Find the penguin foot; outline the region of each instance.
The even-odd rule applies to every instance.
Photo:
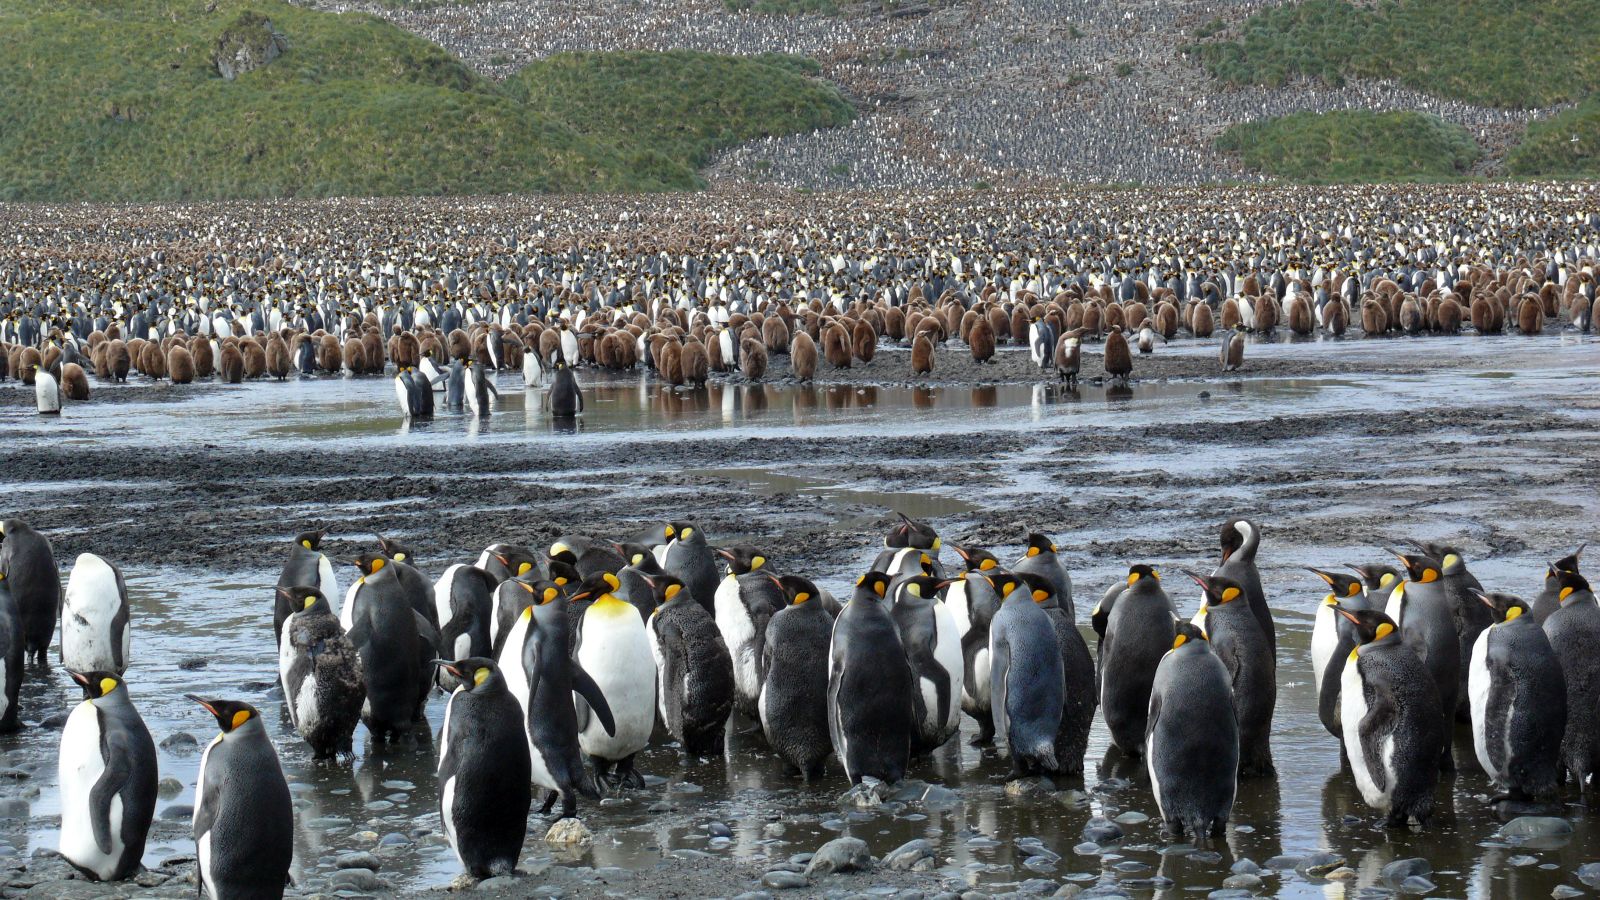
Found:
[[[560,796],[559,792],[554,791],[550,791],[540,809],[540,815],[548,815],[552,810],[557,800]]]

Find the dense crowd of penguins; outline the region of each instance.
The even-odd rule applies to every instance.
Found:
[[[410,546],[389,537],[348,560],[329,557],[321,530],[300,534],[289,548],[272,603],[281,684],[290,722],[318,758],[348,759],[358,721],[380,745],[427,727],[424,711],[436,687],[448,693],[437,763],[442,828],[468,874],[481,878],[515,871],[536,792],[545,792],[542,815],[562,803],[554,829],[572,825],[579,798],[644,787],[635,759],[660,733],[687,758],[720,756],[728,728],[756,727],[791,772],[811,780],[835,759],[853,785],[898,782],[974,719],[974,744],[1003,743],[1015,778],[1082,775],[1089,732],[1098,709],[1116,752],[1144,761],[1167,836],[1206,839],[1226,826],[1239,779],[1274,774],[1271,740],[1277,681],[1277,633],[1257,568],[1262,528],[1243,518],[1224,523],[1216,565],[1179,571],[1199,589],[1199,609],[1186,619],[1158,568],[1140,562],[1104,593],[1087,618],[1099,645],[1093,655],[1079,626],[1071,578],[1048,535],[1029,534],[1021,557],[1008,562],[976,545],[949,548],[930,525],[900,516],[871,565],[842,598],[752,546],[713,547],[694,522],[668,522],[624,542],[570,534],[541,549],[499,542],[429,578]],[[1390,826],[1427,825],[1459,722],[1506,810],[1526,810],[1555,800],[1565,782],[1589,801],[1600,755],[1600,603],[1579,570],[1581,549],[1549,565],[1532,601],[1482,588],[1455,546],[1421,542],[1384,564],[1311,571],[1328,589],[1317,609],[1310,656],[1321,716],[1363,798]],[[14,518],[0,523],[0,647],[4,676],[0,730],[15,730],[26,659],[43,664],[60,618],[60,662],[85,693],[63,730],[60,759],[61,851],[87,878],[126,879],[138,870],[157,788],[156,752],[123,679],[129,661],[130,605],[119,567],[88,552],[76,559],[64,592],[49,540]],[[290,797],[260,710],[243,702],[195,697],[221,728],[202,756],[194,815],[201,887],[213,897],[281,894],[293,851]],[[358,570],[342,595],[335,564]]]

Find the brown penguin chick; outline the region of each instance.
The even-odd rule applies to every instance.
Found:
[[[1327,332],[1336,336],[1341,336],[1347,331],[1349,323],[1349,310],[1343,298],[1335,297],[1326,304],[1324,315],[1324,326]]]
[[[1129,346],[1120,326],[1112,326],[1105,338],[1103,363],[1106,376],[1112,380],[1127,384],[1132,370],[1132,359]]]
[[[113,340],[124,339],[120,326],[114,322],[107,325],[106,333],[108,340]]]
[[[1222,330],[1231,331],[1242,322],[1238,299],[1230,297],[1223,301],[1220,308],[1219,324]]]
[[[105,333],[99,330],[93,330],[85,341],[91,351],[96,348],[105,343],[108,339]]]
[[[203,337],[197,336],[189,341],[189,349],[194,362],[195,378],[209,378],[214,374],[215,364],[213,349],[210,341]]]
[[[682,345],[680,357],[680,369],[684,383],[694,387],[703,387],[708,377],[708,355],[705,347],[699,340],[691,339]]]
[[[1103,327],[1108,333],[1113,329],[1123,329],[1125,324],[1125,310],[1120,304],[1112,303],[1103,308],[1102,313]]]
[[[1190,329],[1196,338],[1204,338],[1209,337],[1215,332],[1215,319],[1209,304],[1202,301],[1196,303],[1190,317]]]
[[[615,334],[607,333],[601,337],[597,343],[595,358],[596,364],[602,368],[613,370],[620,369]],[[710,352],[715,355],[716,351],[714,344]]]
[[[1073,301],[1066,307],[1063,320],[1061,333],[1081,328],[1084,324],[1084,318],[1085,304],[1080,301]]]
[[[864,364],[870,364],[874,358],[878,341],[878,332],[866,318],[857,319],[852,329],[851,342],[853,355]]]
[[[1556,284],[1552,282],[1546,282],[1539,290],[1538,295],[1541,305],[1542,314],[1546,318],[1556,318],[1559,313],[1559,297]]]
[[[357,338],[351,337],[345,341],[342,352],[342,360],[344,369],[351,375],[359,375],[364,373],[366,369],[365,350],[363,343]],[[247,366],[247,377],[254,377],[248,375],[248,363]]]
[[[160,380],[166,378],[168,369],[166,354],[158,343],[148,341],[141,352],[145,374],[153,379]]]
[[[965,342],[972,327],[979,319],[984,317],[983,313],[976,309],[970,309],[963,314],[960,325],[959,334],[961,340]]]
[[[192,354],[185,346],[179,345],[174,347],[166,354],[165,367],[173,384],[188,384],[193,382],[195,375],[195,368]]]
[[[1242,327],[1236,327],[1231,336],[1222,342],[1220,356],[1221,368],[1223,372],[1237,371],[1242,365],[1245,349],[1246,340]]]
[[[1452,298],[1446,297],[1441,299],[1437,312],[1436,330],[1442,334],[1451,335],[1459,333],[1462,319],[1462,311],[1460,305]]]
[[[1594,300],[1590,310],[1589,319],[1591,329],[1596,328],[1596,317],[1600,315],[1600,295],[1597,295],[1596,299]]]
[[[384,343],[376,329],[369,327],[362,335],[363,358],[366,365],[365,371],[369,374],[382,374],[385,366]]]
[[[1367,337],[1378,337],[1386,334],[1388,330],[1388,313],[1383,303],[1374,297],[1368,297],[1361,302],[1361,327]]]
[[[917,335],[913,342],[911,357],[911,370],[914,375],[931,374],[934,367],[934,344],[929,332],[925,331]]]
[[[1163,301],[1157,305],[1155,324],[1155,329],[1161,336],[1169,341],[1177,335],[1179,327],[1179,315],[1177,307],[1169,302]]]
[[[1581,294],[1574,293],[1566,299],[1567,315],[1567,321],[1570,326],[1585,332],[1589,331],[1590,323],[1589,317],[1591,308],[1588,299]]]
[[[1136,301],[1130,301],[1122,307],[1122,323],[1127,331],[1136,331],[1144,326],[1149,316],[1146,304]]]
[[[1275,297],[1269,296],[1256,297],[1254,302],[1255,314],[1255,331],[1264,334],[1270,334],[1275,330],[1281,319],[1281,312]]]
[[[822,345],[824,358],[836,369],[846,369],[851,367],[852,356],[849,338],[843,326],[833,322],[825,328],[822,335]]]
[[[727,372],[733,367],[733,359],[724,359],[722,348],[721,333],[710,334],[704,342],[706,346],[709,370],[716,372]],[[597,356],[607,356],[606,339],[602,338],[597,349]]]
[[[337,337],[328,333],[323,333],[318,339],[317,354],[317,368],[325,373],[332,374],[337,373],[343,365],[343,359],[342,348]],[[218,365],[220,371],[221,363],[219,358]]]
[[[92,366],[97,378],[104,380],[110,380],[110,342],[106,341],[94,347],[90,354]]]
[[[1498,333],[1492,300],[1486,295],[1480,294],[1473,297],[1470,304],[1470,318],[1473,329],[1480,334],[1487,334]]]
[[[1529,294],[1523,297],[1518,306],[1518,327],[1520,332],[1525,335],[1536,335],[1542,333],[1544,325],[1545,313],[1543,301],[1537,296]]]
[[[561,328],[545,328],[540,332],[537,343],[538,351],[541,358],[547,366],[553,364],[556,356],[560,353],[561,335]],[[454,354],[455,341],[450,341],[452,359],[457,358]],[[575,363],[575,360],[566,360],[570,364]],[[456,330],[452,335],[460,332]]]
[[[1288,307],[1287,324],[1291,332],[1298,336],[1308,336],[1313,333],[1315,324],[1309,303],[1303,294],[1295,294]]]
[[[1081,341],[1084,331],[1080,326],[1061,334],[1054,349],[1054,362],[1058,376],[1070,386],[1076,387],[1081,366]]]
[[[765,346],[761,341],[751,338],[745,338],[741,343],[739,366],[741,371],[746,379],[752,381],[760,380],[765,374],[768,366],[768,357]]]
[[[761,326],[763,339],[769,353],[778,354],[789,352],[791,340],[791,331],[781,316],[771,315],[764,319]]]
[[[291,368],[288,346],[278,334],[272,334],[267,341],[265,351],[267,372],[273,379],[281,381],[285,380]]]
[[[42,360],[41,367],[47,371],[53,371],[62,354],[62,350],[60,346],[52,342],[42,351]]]
[[[524,347],[521,338],[508,330],[502,337],[502,360],[505,368],[512,371],[518,371],[522,368],[524,352]],[[410,361],[408,366],[414,368],[419,362],[419,350],[415,338],[408,333],[402,338],[402,350]]]
[[[906,332],[906,316],[904,311],[897,307],[889,307],[883,311],[883,332],[889,339],[898,343],[904,339]]]
[[[108,341],[107,358],[108,367],[112,380],[119,382],[126,382],[131,365],[131,356],[126,342],[115,338]]]
[[[218,367],[218,374],[223,383],[232,384],[240,384],[243,378],[243,356],[236,343],[229,342],[222,345]]]
[[[666,339],[661,344],[655,356],[656,367],[659,377],[667,383],[676,386],[684,384],[684,374],[682,365],[683,347],[676,340]]]
[[[265,375],[267,370],[267,362],[265,350],[260,342],[247,338],[240,341],[240,348],[243,359],[244,377],[249,380],[259,379]]]
[[[1008,319],[1002,310],[996,309],[1000,317],[990,316],[990,323],[995,342],[1013,344],[1025,342],[1030,327],[1030,309],[1026,303],[1018,302],[1013,307],[1011,314]]]
[[[810,382],[815,376],[818,364],[818,351],[815,341],[807,334],[803,332],[795,335],[792,344],[788,349],[792,373],[794,377],[803,382]]]
[[[942,307],[941,320],[944,324],[947,333],[958,333],[965,311],[958,302],[949,302]]]
[[[981,364],[989,361],[994,356],[995,350],[996,336],[987,318],[975,322],[973,327],[969,333],[967,342],[974,362]]]
[[[1423,331],[1423,313],[1415,298],[1407,297],[1402,303],[1400,311],[1400,325],[1403,332],[1408,335],[1415,335]]]
[[[66,398],[73,401],[88,401],[90,394],[90,390],[87,376],[84,369],[78,363],[66,363],[61,370],[60,389]]]
[[[473,346],[472,341],[465,331],[458,328],[451,331],[446,338],[447,348],[451,360],[464,360],[471,358]],[[559,347],[559,335],[555,335],[550,342]]]

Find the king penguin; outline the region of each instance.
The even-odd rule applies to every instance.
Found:
[[[0,520],[0,571],[6,574],[12,597],[18,609],[26,654],[39,664],[44,664],[48,647],[55,633],[62,595],[60,576],[49,540],[20,519]]]
[[[548,404],[554,418],[573,418],[584,412],[584,399],[573,370],[559,355],[553,366],[554,375],[548,396]],[[532,352],[529,357],[536,356]]]
[[[1452,546],[1436,543],[1420,543],[1412,541],[1412,545],[1429,557],[1440,561],[1440,578],[1441,588],[1453,613],[1453,621],[1458,637],[1459,657],[1461,664],[1458,676],[1457,705],[1453,713],[1457,721],[1467,721],[1469,714],[1469,698],[1467,689],[1469,662],[1478,637],[1494,620],[1489,609],[1477,597],[1483,590],[1481,583],[1468,569],[1460,549]]]
[[[1129,568],[1126,585],[1115,597],[1100,644],[1100,704],[1113,744],[1125,753],[1136,756],[1142,752],[1154,673],[1161,659],[1172,647],[1175,636],[1176,609],[1160,584],[1159,574],[1149,565],[1137,564]]]
[[[1563,571],[1558,576],[1558,599],[1561,606],[1544,621],[1543,628],[1561,664],[1566,687],[1567,724],[1561,744],[1562,765],[1578,787],[1586,804],[1594,802],[1595,774],[1600,771],[1600,685],[1600,608],[1586,579],[1580,573]]]
[[[0,733],[14,732],[20,727],[19,706],[20,687],[24,676],[25,664],[24,641],[20,615],[11,593],[5,572],[0,568]]]
[[[1562,572],[1578,573],[1582,553],[1586,545],[1579,546],[1573,553],[1548,565],[1542,590],[1532,603],[1530,611],[1535,621],[1541,624],[1560,607],[1560,576]]]
[[[715,597],[718,581],[714,556],[703,532],[691,522],[673,522],[664,527],[665,544],[659,559],[662,568],[678,579],[688,591],[693,600],[715,616]]]
[[[440,626],[440,654],[448,660],[465,659],[471,657],[489,657],[493,652],[491,630],[495,620],[493,590],[489,575],[479,568],[463,564],[451,564],[434,584],[433,593],[437,619]]]
[[[979,548],[955,547],[955,551],[962,558],[966,568],[947,588],[946,600],[962,633],[961,643],[963,658],[962,709],[978,723],[978,731],[969,743],[975,746],[991,744],[995,733],[990,694],[989,630],[994,615],[1000,607],[1000,598],[988,576],[999,573],[998,560],[993,554]]]
[[[1468,689],[1475,753],[1485,772],[1502,793],[1496,800],[1525,801],[1553,798],[1559,786],[1561,740],[1567,727],[1566,684],[1561,664],[1544,630],[1528,613],[1530,608],[1518,597],[1477,592],[1479,601],[1492,612],[1493,623],[1478,635],[1470,655]]]
[[[570,598],[573,602],[592,601],[579,624],[576,653],[578,665],[593,678],[610,709],[615,726],[614,733],[608,733],[597,716],[588,715],[580,700],[580,749],[589,759],[598,779],[608,784],[642,788],[645,782],[634,766],[635,755],[647,746],[655,723],[657,674],[647,628],[634,607],[615,596],[620,583],[612,573],[602,573],[588,578]]]
[[[1396,555],[1407,569],[1407,578],[1391,592],[1384,610],[1390,621],[1398,627],[1401,638],[1412,648],[1436,683],[1440,703],[1448,718],[1444,726],[1445,739],[1441,751],[1440,766],[1447,771],[1454,769],[1450,739],[1454,724],[1461,670],[1465,662],[1461,657],[1454,611],[1441,579],[1439,560],[1420,554]]]
[[[138,871],[155,807],[158,773],[155,745],[120,676],[109,671],[72,672],[73,679],[83,688],[84,700],[69,716],[63,730],[58,764],[61,814],[60,853],[75,868],[96,882],[127,879]]]
[[[1195,837],[1220,834],[1229,816],[1236,794],[1241,739],[1235,722],[1229,673],[1201,629],[1188,622],[1178,622],[1172,646],[1161,658],[1153,677],[1146,729],[1147,768],[1166,836],[1176,838],[1186,832]]]
[[[1055,748],[1064,706],[1065,677],[1062,654],[1052,620],[1037,604],[1049,595],[1045,587],[1032,588],[1017,575],[992,578],[1002,603],[990,626],[991,688],[992,708],[997,733],[1005,738],[1010,752],[1012,778],[1053,773],[1058,769]]]
[[[279,673],[291,724],[312,749],[314,759],[326,759],[353,753],[352,738],[367,696],[360,656],[332,612],[326,597],[315,587],[279,588],[284,602],[300,609],[285,621],[279,656]]]
[[[202,753],[197,781],[192,826],[196,843],[200,890],[214,900],[282,897],[292,861],[294,834],[294,815],[288,787],[271,740],[257,710],[248,704],[225,700],[207,700],[187,694],[215,717],[221,732]]]
[[[734,679],[732,658],[712,616],[700,605],[682,581],[670,574],[648,578],[656,604],[650,623],[651,645],[657,668],[657,704],[668,732],[679,742],[683,753],[690,757],[720,756],[723,752],[726,723],[734,702]]]
[[[715,621],[732,658],[735,689],[735,710],[747,718],[756,719],[759,715],[757,707],[764,676],[763,664],[767,624],[784,605],[782,591],[766,569],[767,557],[763,552],[747,548],[725,548],[715,551],[728,562],[728,574],[721,581],[714,594]]]
[[[377,741],[410,733],[421,717],[432,684],[434,648],[427,635],[427,623],[411,606],[396,573],[399,565],[391,565],[385,556],[363,556],[362,568],[368,572],[352,585],[340,618],[350,641],[359,653],[367,698],[361,717]]]
[[[106,671],[120,677],[127,669],[130,649],[129,606],[125,581],[118,567],[91,553],[83,553],[77,557],[65,590],[61,620],[61,648],[62,664],[68,671],[85,672]]]
[[[893,784],[903,777],[908,764],[915,727],[911,695],[914,688],[912,672],[885,602],[891,576],[881,572],[870,572],[858,579],[854,594],[833,623],[829,651],[828,716],[833,747],[852,785],[870,777]]]
[[[959,729],[963,668],[961,650],[954,620],[938,592],[942,584],[930,576],[920,575],[895,582],[890,612],[912,672],[914,688],[912,695],[915,730],[912,750],[914,754],[928,753],[947,742]]]
[[[773,616],[767,627],[767,641],[763,647],[765,678],[758,701],[758,712],[766,739],[791,772],[809,781],[820,776],[827,758],[832,751],[828,712],[828,673],[829,645],[834,621],[820,601],[817,586],[799,575],[773,577],[787,604]]]
[[[531,764],[525,730],[520,724],[522,712],[497,664],[488,658],[469,657],[455,661],[438,660],[442,685],[451,690],[440,735],[437,771],[441,823],[445,836],[468,874],[479,879],[513,874],[522,849],[531,805]]]
[[[1256,559],[1260,544],[1261,532],[1258,524],[1246,519],[1232,519],[1223,525],[1221,533],[1221,563],[1211,574],[1229,579],[1241,587],[1251,610],[1255,614],[1275,658],[1277,645],[1274,621],[1264,593]]]
[[[1075,608],[1072,597],[1072,582],[1065,566],[1059,558],[1056,545],[1047,535],[1030,532],[1024,555],[1011,569],[1017,575],[1031,574],[1038,575],[1051,582],[1053,589],[1053,600],[1068,618],[1075,621]]]
[[[1054,594],[1054,584],[1037,575],[1025,574],[1018,576],[1033,594],[1036,604],[1051,618],[1063,663],[1063,705],[1061,722],[1057,732],[1055,750],[1057,768],[1053,774],[1061,776],[1080,776],[1083,772],[1083,763],[1098,701],[1095,676],[1095,665],[1086,643],[1074,622],[1059,604]]]
[[[1339,695],[1343,671],[1347,658],[1356,645],[1356,637],[1352,625],[1337,612],[1339,608],[1355,611],[1372,608],[1362,580],[1353,576],[1309,568],[1330,587],[1315,613],[1311,647],[1314,682],[1317,688],[1319,718],[1327,731],[1342,742]]]
[[[1237,583],[1223,576],[1207,576],[1184,570],[1202,588],[1203,600],[1193,623],[1204,632],[1213,652],[1228,670],[1238,734],[1240,777],[1264,777],[1275,773],[1270,742],[1277,690],[1275,658],[1252,611],[1244,601],[1244,590]]]
[[[1448,749],[1444,727],[1446,722],[1436,683],[1411,646],[1402,639],[1392,619],[1377,610],[1339,611],[1356,629],[1358,646],[1352,650],[1341,678],[1341,717],[1345,750],[1362,797],[1372,807],[1385,815],[1386,825],[1398,828],[1413,819],[1424,826],[1433,809],[1441,746]]]
[[[327,532],[319,530],[303,532],[295,537],[277,583],[278,588],[305,586],[316,587],[330,602],[341,594],[332,562],[321,550],[321,544]],[[284,605],[284,597],[281,593],[276,596],[274,610],[275,640],[281,642],[283,622],[298,610]]]

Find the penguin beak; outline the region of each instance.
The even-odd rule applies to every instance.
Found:
[[[1184,569],[1179,570],[1188,576],[1204,589],[1209,590],[1210,583],[1208,578],[1191,570]]]
[[[278,587],[276,590],[276,595],[278,598],[292,603],[296,599],[288,588]]]
[[[460,670],[456,668],[453,662],[440,659],[431,660],[432,664],[449,672],[457,678],[463,678],[465,677]]]
[[[1334,610],[1353,624],[1359,624],[1358,618],[1353,614],[1347,610],[1340,608]]]
[[[730,563],[734,562],[734,554],[731,550],[724,548],[719,548],[714,551],[715,555]]]
[[[1312,567],[1302,567],[1306,570],[1316,575],[1331,586],[1333,583],[1333,578],[1331,574]]]
[[[1494,604],[1491,598],[1485,593],[1476,589],[1469,589],[1469,592],[1487,606],[1494,610]]]
[[[971,557],[971,552],[967,549],[958,545],[952,545],[952,550],[965,562],[969,562]]]
[[[937,582],[934,587],[936,591],[944,591],[956,582],[954,579],[947,579]]]
[[[787,592],[783,588],[781,580],[776,576],[770,574],[766,576],[779,591],[787,596]]]
[[[86,687],[90,684],[87,675],[73,671],[75,672],[68,672],[72,679],[80,685]]]
[[[194,694],[184,694],[185,698],[197,703],[214,716],[219,715],[211,702]]]

